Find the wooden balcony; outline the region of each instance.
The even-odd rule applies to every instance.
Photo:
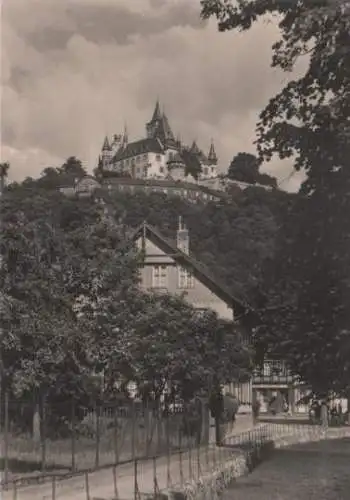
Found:
[[[253,373],[253,386],[289,386],[295,382],[295,378],[289,371],[286,367],[284,363],[279,361],[266,361],[262,369],[255,369]]]

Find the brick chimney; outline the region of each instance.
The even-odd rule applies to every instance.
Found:
[[[176,236],[178,237],[176,238],[177,244],[177,248],[183,252],[184,253],[189,254],[189,232],[185,225],[184,224],[181,216],[179,216],[178,223],[178,227]]]

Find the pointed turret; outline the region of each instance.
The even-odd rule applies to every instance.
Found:
[[[104,142],[102,147],[102,151],[108,151],[111,149],[107,135],[104,140]]]
[[[196,142],[196,140],[194,140],[190,149],[191,152],[195,154],[199,154],[200,152],[200,150]]]
[[[156,121],[161,120],[162,116],[159,100],[157,99],[155,107],[151,121],[151,122],[155,122]]]
[[[124,130],[123,135],[122,146],[125,147],[128,143],[128,131],[126,121],[124,124]]]
[[[217,157],[215,149],[213,140],[212,139],[208,157],[208,161],[209,159],[210,164],[216,165],[218,160]]]

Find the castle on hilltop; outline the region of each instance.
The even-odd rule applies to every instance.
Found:
[[[126,128],[125,126],[123,134],[115,134],[110,141],[106,135],[98,162],[98,171],[105,176],[114,175],[120,177],[129,177],[139,179],[165,179],[195,181],[216,178],[218,161],[213,141],[206,156],[194,140],[191,147],[182,144],[179,138],[175,138],[166,115],[161,111],[159,101],[157,101],[151,120],[146,125],[146,137],[137,141],[129,142]]]

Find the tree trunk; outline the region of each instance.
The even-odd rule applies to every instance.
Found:
[[[35,442],[41,442],[41,428],[40,417],[39,404],[35,404],[35,406],[33,416],[32,435]]]

